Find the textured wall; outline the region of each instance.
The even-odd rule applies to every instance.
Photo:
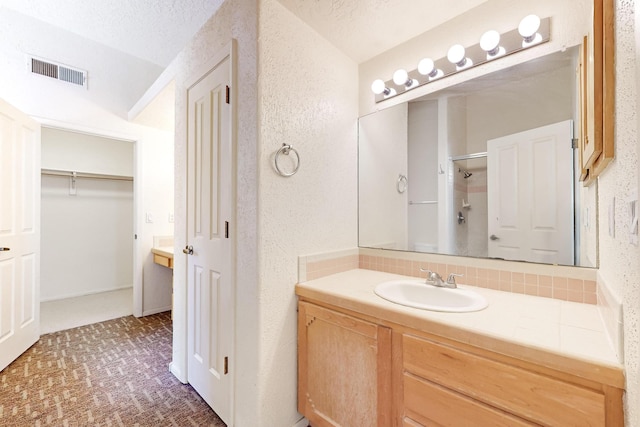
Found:
[[[235,424],[240,426],[249,425],[260,426],[259,417],[260,403],[258,399],[258,358],[259,312],[258,299],[256,202],[257,198],[257,170],[256,157],[257,137],[256,106],[257,4],[255,0],[227,0],[178,56],[172,65],[176,70],[175,185],[175,248],[179,251],[186,245],[186,137],[187,84],[207,71],[210,59],[228,45],[233,37],[237,42],[237,80],[239,84],[234,88],[237,118],[237,206],[235,230],[238,234],[236,268],[236,336],[235,349],[236,354],[230,367],[235,376]],[[174,302],[176,309],[174,313],[174,337],[172,370],[181,380],[186,380],[186,257],[176,257],[174,269]]]
[[[616,21],[616,95],[615,124],[616,158],[598,180],[599,208],[600,225],[599,230],[599,272],[602,279],[623,300],[624,346],[624,355],[627,381],[626,412],[626,426],[640,426],[640,331],[638,327],[640,320],[640,249],[628,243],[629,213],[625,201],[638,186],[638,138],[637,61],[638,19],[634,14],[634,2],[630,0],[617,0]],[[610,237],[608,230],[608,208],[615,196],[615,237]]]
[[[418,188],[412,184],[408,186],[409,191],[398,193],[397,184],[400,174],[408,177],[407,154],[408,123],[407,119],[408,109],[405,104],[395,108],[391,108],[374,115],[362,117],[358,123],[359,146],[358,151],[358,192],[359,202],[358,237],[360,246],[394,249],[407,249],[408,229],[407,225],[408,197],[411,188]]]
[[[357,247],[357,160],[356,137],[357,99],[357,65],[274,0],[261,0],[260,5],[259,34],[259,124],[260,134],[259,171],[259,238],[260,316],[259,323],[260,374],[257,379],[260,392],[260,407],[254,426],[291,426],[297,421],[296,402],[297,379],[296,372],[296,302],[294,287],[298,278],[297,255]],[[291,178],[282,178],[272,169],[273,155],[283,142],[291,144],[299,151],[302,163],[299,172]]]

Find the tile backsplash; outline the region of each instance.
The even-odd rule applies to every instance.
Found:
[[[612,291],[598,273],[597,280],[598,307],[613,349],[616,351],[618,358],[622,363],[624,354],[623,343],[623,306],[620,298]]]
[[[584,268],[469,258],[362,248],[352,249],[322,254],[299,257],[299,282],[307,281],[356,268],[375,270],[416,277],[426,277],[420,269],[428,269],[437,272],[445,278],[449,273],[462,274],[458,281],[460,283],[508,292],[525,294],[583,303],[594,304],[598,302],[596,279],[597,270]]]

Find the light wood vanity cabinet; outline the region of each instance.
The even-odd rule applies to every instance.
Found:
[[[435,339],[428,339],[410,334],[401,334],[402,350],[404,417],[412,418],[426,425],[432,422],[442,425],[451,424],[451,416],[459,417],[463,422],[456,421],[451,425],[475,425],[498,425],[600,426],[611,425],[622,425],[620,407],[607,408],[606,396],[607,388],[602,385],[501,356],[482,350],[461,349],[453,343],[442,343]],[[618,413],[606,414],[609,409]],[[618,402],[622,403],[621,394]],[[478,424],[479,419],[485,420]],[[607,422],[608,415],[611,422]]]
[[[299,306],[298,333],[299,338],[298,363],[298,410],[306,416],[314,426],[391,426],[390,388],[391,384],[391,329],[314,305],[301,302]]]
[[[298,410],[310,420],[313,427],[340,425],[344,427],[385,426],[550,426],[623,426],[621,389],[565,372],[455,341],[330,306],[321,306],[302,300],[299,304],[299,365]]]

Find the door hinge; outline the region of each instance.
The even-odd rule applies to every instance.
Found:
[[[573,138],[572,141],[572,145],[570,146],[574,149],[577,149],[578,147],[578,142],[579,142],[577,138]]]
[[[228,374],[228,357],[225,357],[224,360],[224,373],[225,375]]]
[[[227,221],[225,221],[225,238],[229,238],[229,222]]]
[[[227,84],[226,89],[226,104],[230,104],[230,88]]]

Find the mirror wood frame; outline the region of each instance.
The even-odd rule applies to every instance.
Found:
[[[614,17],[615,9],[614,0],[594,0],[591,32],[584,39],[581,55],[580,80],[581,108],[581,136],[579,140],[579,147],[581,171],[580,179],[586,186],[591,185],[613,159],[615,155],[614,114],[615,79],[614,58]]]

